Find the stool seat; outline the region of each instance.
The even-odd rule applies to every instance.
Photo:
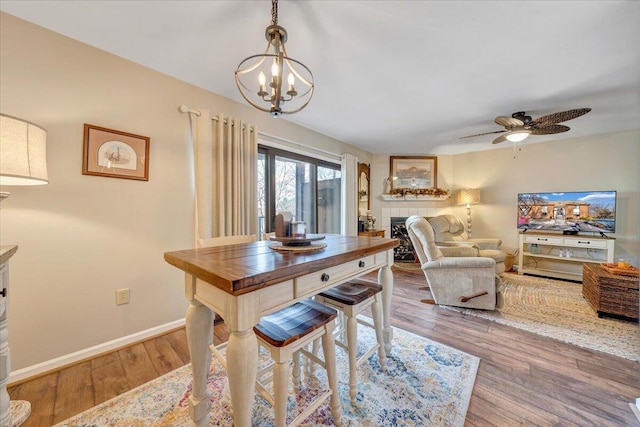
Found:
[[[307,300],[298,302],[275,313],[262,317],[259,323],[254,327],[254,331],[258,337],[275,347],[283,347],[309,334],[315,330],[320,328],[337,317],[336,311],[323,305],[310,300]]]
[[[375,283],[359,279],[354,279],[354,280],[344,283],[319,294],[323,297],[332,299],[346,305],[356,305],[374,296],[378,293],[382,291],[382,286],[377,283]]]

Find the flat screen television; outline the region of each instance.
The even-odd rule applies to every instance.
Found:
[[[576,234],[584,232],[601,233],[615,233],[616,205],[617,191],[586,191],[580,192],[518,193],[518,230],[556,231],[565,234]]]

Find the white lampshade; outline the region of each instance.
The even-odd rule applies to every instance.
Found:
[[[36,125],[14,117],[0,114],[0,185],[42,185],[48,183],[48,179],[46,159],[46,130]]]
[[[461,189],[457,195],[457,203],[461,205],[466,205],[477,204],[481,202],[480,193],[480,189]]]

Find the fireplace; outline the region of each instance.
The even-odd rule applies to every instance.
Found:
[[[413,262],[415,258],[412,244],[407,231],[405,224],[407,217],[390,217],[390,236],[399,240],[399,245],[394,248],[394,261],[407,262]]]

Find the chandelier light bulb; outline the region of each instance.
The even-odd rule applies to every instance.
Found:
[[[265,86],[266,82],[266,78],[263,72],[261,71],[259,74],[258,79],[260,87]]]
[[[277,77],[279,69],[278,68],[278,64],[274,61],[272,65],[271,70],[273,77]]]
[[[295,84],[295,79],[293,74],[291,73],[289,73],[288,78],[288,83],[291,87],[292,86]]]

